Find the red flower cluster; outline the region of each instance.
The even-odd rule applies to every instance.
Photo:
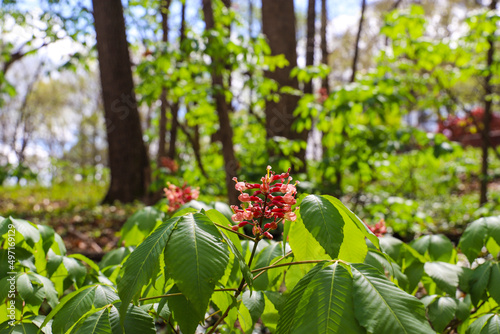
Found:
[[[481,107],[476,107],[471,112],[471,113],[464,117],[460,117],[453,115],[449,115],[448,118],[438,121],[438,132],[446,135],[449,140],[460,142],[465,145],[469,144],[469,145],[477,147],[481,146],[482,139],[479,135],[480,129],[477,129],[476,125],[483,126],[485,117],[484,109]],[[498,141],[499,140],[493,136],[498,136],[498,131],[500,131],[500,115],[494,112],[490,121],[490,140]],[[477,135],[477,140],[472,140],[474,135]]]
[[[164,188],[165,195],[169,202],[168,211],[172,212],[180,208],[184,204],[190,201],[198,198],[199,194],[199,188],[192,188],[185,184],[181,187],[179,187],[170,183],[167,183],[168,188]]]
[[[371,232],[372,232],[378,237],[385,235],[387,232],[387,228],[385,224],[385,220],[383,218],[373,226],[367,225]]]
[[[179,168],[177,162],[174,160],[168,157],[161,157],[160,159],[160,163],[162,167],[164,167],[168,169],[173,173],[177,172],[178,168]]]
[[[272,240],[272,235],[267,231],[276,229],[279,223],[285,220],[296,221],[296,215],[291,208],[296,202],[296,181],[295,185],[290,184],[292,177],[289,176],[290,168],[287,173],[277,174],[270,171],[272,167],[268,166],[266,175],[261,178],[261,183],[257,183],[253,184],[244,182],[239,182],[237,178],[232,178],[236,182],[235,189],[241,192],[238,198],[242,203],[240,207],[233,205],[231,207],[234,213],[231,219],[239,225],[233,225],[232,229],[236,231],[240,228],[246,225],[254,225],[252,232],[256,236],[263,235]],[[264,218],[274,220],[262,226]],[[243,192],[246,190],[254,190],[253,195]],[[273,193],[283,193],[274,197]]]

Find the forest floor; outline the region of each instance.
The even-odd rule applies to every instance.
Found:
[[[68,253],[79,253],[97,261],[107,252],[117,246],[118,238],[118,232],[129,216],[144,205],[140,203],[130,204],[102,205],[98,203],[106,190],[100,186],[85,184],[74,184],[70,187],[60,186],[50,189],[40,187],[16,188],[1,188],[0,193],[0,216],[9,217],[28,220],[36,224],[45,224],[51,226],[64,240]]]

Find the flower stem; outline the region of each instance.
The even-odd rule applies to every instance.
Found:
[[[214,223],[214,225],[215,225],[222,228],[227,230],[240,236],[247,239],[251,240],[255,242],[255,238],[253,238],[249,236],[239,232],[232,230],[232,229],[217,223]]]
[[[225,318],[229,313],[233,305],[230,305],[222,315],[212,327],[207,334],[213,334],[216,330],[218,326]],[[250,268],[251,265],[256,252],[259,241],[263,238],[263,235],[259,234],[254,238],[254,244],[251,255],[249,260],[248,267]],[[267,206],[268,193],[263,193],[264,197],[264,204],[262,210],[262,215],[259,222],[259,227],[261,227],[264,219],[266,206]],[[234,295],[234,299],[238,297],[246,286],[244,277],[241,281],[239,286]]]

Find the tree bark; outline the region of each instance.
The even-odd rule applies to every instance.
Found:
[[[487,68],[490,69],[487,76],[485,78],[484,113],[483,120],[483,128],[481,132],[482,136],[482,145],[481,149],[482,153],[480,186],[480,207],[488,202],[488,195],[489,173],[488,174],[489,165],[488,161],[489,157],[490,139],[489,141],[490,129],[490,125],[492,117],[492,96],[494,89],[492,82],[492,71],[491,69],[494,62],[494,53],[495,49],[494,36],[495,32],[492,32],[488,37],[489,48],[487,52]],[[497,0],[492,0],[489,7],[490,10],[496,10],[497,4]]]
[[[159,168],[161,165],[161,158],[166,156],[166,148],[167,114],[168,103],[167,98],[167,90],[163,86],[160,98],[160,109],[159,132],[159,140],[158,145],[157,164]],[[161,0],[160,5],[160,12],[162,20],[162,32],[163,30],[162,41],[166,44],[168,41],[168,13],[171,1],[172,0]]]
[[[315,27],[316,13],[315,9],[316,1],[314,0],[309,0],[308,3],[307,26],[306,49],[306,66],[314,66],[315,34],[316,30]],[[312,80],[304,84],[304,94],[313,94],[313,89]]]
[[[357,71],[357,67],[359,55],[359,43],[362,31],[364,18],[364,15],[366,7],[366,0],[362,0],[361,7],[361,13],[355,44],[354,54],[352,66],[352,72],[350,81],[351,83],[355,81],[355,76]]]
[[[216,68],[224,68],[224,66],[216,66],[216,64],[225,62],[224,60],[211,56],[212,62],[212,83],[214,90],[214,96],[220,127],[220,137],[222,144],[222,151],[225,165],[226,179],[226,185],[228,193],[228,200],[231,205],[235,205],[239,204],[238,193],[234,187],[235,183],[232,179],[237,176],[238,163],[234,154],[233,139],[233,131],[230,122],[229,115],[231,107],[225,98],[224,89],[225,89],[222,75]],[[212,30],[215,26],[212,4],[212,0],[202,0],[204,17],[206,30]],[[225,6],[231,3],[227,0],[225,0]],[[209,37],[208,43],[211,42]]]
[[[293,68],[297,66],[296,39],[296,24],[293,1],[287,0],[262,0],[262,30],[268,41],[270,46],[272,56],[276,55],[283,54],[290,64],[282,68],[277,68],[272,72],[266,71],[265,76],[276,81],[280,87],[287,86],[298,89],[298,82],[296,78],[291,78],[290,73]],[[292,130],[292,125],[295,120],[293,113],[297,106],[299,97],[288,94],[280,94],[279,102],[267,101],[265,110],[266,118],[266,136],[269,139],[275,136],[280,136],[289,139],[298,139],[306,141],[308,133],[304,131],[299,134]],[[305,171],[305,150],[301,150],[296,156],[303,162],[302,168],[298,171]],[[270,152],[271,158],[274,152]]]
[[[321,0],[321,25],[320,32],[321,42],[321,46],[322,64],[328,65],[328,53],[326,36],[327,20],[327,13],[326,0]],[[327,95],[330,91],[328,76],[323,79],[321,88],[325,88]]]
[[[126,37],[125,24],[122,5],[120,0],[109,0],[105,1],[93,0],[94,16],[102,91],[108,144],[109,164],[111,176],[110,186],[103,202],[110,203],[117,200],[123,202],[131,202],[137,199],[144,200],[150,178],[149,161],[142,137],[142,133],[135,95],[128,47]]]
[[[175,102],[172,106],[171,110],[172,120],[170,132],[170,139],[169,146],[168,157],[173,160],[175,159],[177,155],[176,151],[177,135],[179,125],[178,116],[179,106],[179,102]],[[185,39],[186,34],[185,31],[185,17],[186,5],[184,1],[181,6],[181,20],[180,37],[179,44],[182,51],[182,45]],[[204,172],[203,175],[207,175]]]

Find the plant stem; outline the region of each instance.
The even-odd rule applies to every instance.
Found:
[[[141,301],[155,299],[167,297],[178,296],[183,295],[183,293],[173,293],[169,294],[157,296],[156,296],[141,298],[138,300]],[[237,289],[233,288],[226,288],[222,289],[214,289],[214,291],[237,291]]]
[[[253,238],[242,233],[232,230],[232,229],[217,223],[214,223],[214,225],[215,225],[222,228],[227,230],[240,236],[244,238],[246,238],[255,242],[255,238]]]
[[[224,313],[212,327],[207,334],[213,334],[219,325],[227,316],[229,312],[233,306],[231,304]],[[251,255],[249,260],[248,267],[250,268],[251,265],[256,252],[257,247],[259,242],[264,236],[260,234],[256,234],[258,235],[254,239],[254,244]],[[264,204],[262,210],[262,215],[259,222],[259,227],[261,227],[264,219],[266,206],[267,206],[268,193],[264,193]],[[246,285],[245,286],[245,281],[244,277],[241,281],[239,286],[234,295],[234,298],[237,298],[241,293]]]
[[[252,273],[257,272],[264,271],[270,269],[286,266],[303,264],[314,263],[318,263],[327,261],[328,262],[337,262],[340,260],[304,260],[306,261],[289,262],[291,263],[278,264],[265,267],[258,268],[251,271]]]

